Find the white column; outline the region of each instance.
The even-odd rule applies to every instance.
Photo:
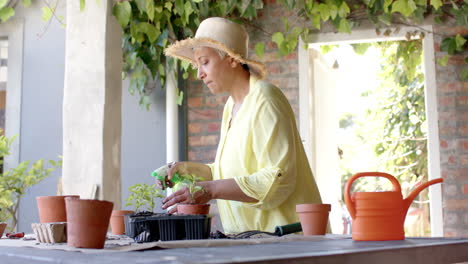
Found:
[[[179,161],[179,157],[178,130],[178,116],[177,93],[177,82],[174,71],[168,71],[166,77],[167,75],[166,84],[166,147],[166,158],[168,163],[174,161]]]
[[[175,161],[179,161],[179,157],[178,132],[178,116],[177,93],[177,82],[174,71],[171,72],[167,71],[166,76],[167,76],[166,83],[166,157],[167,163]],[[172,194],[172,188],[167,188],[166,195],[168,196]]]
[[[85,11],[80,11],[79,1],[67,1],[65,72],[65,80],[63,110],[63,187],[64,194],[78,194],[83,198],[97,198],[114,202],[114,209],[119,209],[121,205],[121,109],[122,83],[121,76],[122,64],[121,29],[112,13],[113,0],[86,1]]]

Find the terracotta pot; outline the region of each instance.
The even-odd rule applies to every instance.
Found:
[[[124,215],[134,213],[134,211],[126,210],[113,210],[111,215],[110,222],[112,233],[112,234],[117,235],[124,235],[125,233],[125,228]]]
[[[65,197],[70,197],[75,199],[79,199],[79,195],[69,195],[65,196],[44,196],[36,197],[40,221],[40,223],[61,222],[65,222],[67,221],[65,205]]]
[[[0,238],[2,237],[5,230],[7,226],[7,224],[5,223],[0,223]]]
[[[105,241],[113,206],[113,202],[98,200],[74,199],[66,198],[67,224],[67,242],[68,246],[83,248],[94,248],[99,249],[104,247]]]
[[[178,204],[177,206],[177,210],[178,214],[197,215],[205,215],[209,214],[210,206],[210,204]]]
[[[331,209],[331,204],[297,204],[296,207],[296,211],[299,217],[304,235],[325,235],[327,227],[328,221],[329,212]]]

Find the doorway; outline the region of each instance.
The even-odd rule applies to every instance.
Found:
[[[300,121],[300,129],[306,151],[324,202],[332,204],[332,211],[330,215],[330,221],[333,233],[346,233],[346,226],[343,222],[343,216],[347,213],[341,200],[342,194],[341,176],[338,170],[339,166],[339,152],[336,132],[338,127],[338,116],[336,108],[336,77],[334,73],[336,67],[335,63],[327,62],[325,57],[320,52],[318,47],[322,45],[333,45],[347,43],[359,43],[368,42],[404,40],[407,32],[413,32],[415,28],[407,27],[389,37],[377,37],[374,30],[357,30],[350,34],[325,33],[312,36],[312,41],[308,43],[307,48],[301,42],[299,51]],[[425,104],[428,127],[428,138],[427,142],[428,154],[428,178],[431,179],[440,177],[439,143],[437,117],[437,110],[433,40],[433,35],[427,32],[423,41],[423,53],[424,59],[423,72],[426,77],[424,82],[425,90]],[[441,190],[440,185],[432,186],[429,193],[430,202],[431,235],[436,236],[442,236],[442,213]],[[432,32],[432,27],[428,26],[423,29],[428,32]]]

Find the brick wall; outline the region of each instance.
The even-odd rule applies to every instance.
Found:
[[[463,236],[468,237],[468,82],[460,82],[460,73],[462,69],[468,67],[463,61],[468,54],[466,49],[463,54],[452,57],[449,61],[449,65],[445,67],[436,66],[436,75],[438,91],[438,103],[441,169],[445,182],[443,186],[444,220],[444,230],[446,236]],[[224,103],[227,99],[227,95],[213,96],[205,86],[199,81],[193,81],[188,83],[188,116],[189,120],[188,129],[188,157],[190,161],[203,162],[213,162],[219,138],[220,120]],[[282,89],[289,100],[296,114],[296,118],[298,121],[298,71],[297,52],[283,58],[277,57],[275,47],[268,36],[253,27],[247,27],[250,35],[250,54],[254,54],[253,46],[261,40],[266,42],[265,54],[262,60],[267,66],[269,74],[267,79]],[[268,0],[259,18],[255,23],[270,32],[282,29],[281,17],[289,15],[273,0]],[[449,23],[443,26],[435,26],[435,41],[436,59],[446,54],[440,51],[440,43],[443,38],[442,34],[454,35],[458,33],[468,36],[468,30]]]
[[[444,179],[443,190],[443,212],[444,232],[446,236],[461,236],[468,237],[468,82],[462,82],[460,76],[462,69],[468,68],[468,65],[464,63],[464,58],[468,56],[468,49],[462,53],[454,56],[449,59],[448,65],[444,67],[436,65],[436,76],[438,103],[439,125],[441,172]],[[444,57],[446,53],[440,51],[440,46],[442,39],[446,36],[453,36],[457,34],[468,35],[468,29],[464,28],[458,27],[452,22],[448,22],[442,26],[434,25],[435,54],[436,58]]]

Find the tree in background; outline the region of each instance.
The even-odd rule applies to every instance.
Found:
[[[402,186],[405,197],[419,181],[426,181],[428,172],[427,165],[427,124],[425,111],[424,82],[424,75],[422,71],[422,40],[413,40],[411,41],[391,41],[360,44],[353,44],[354,51],[359,54],[365,54],[368,47],[372,46],[381,51],[379,77],[380,84],[376,87],[365,92],[361,96],[372,102],[361,117],[353,113],[345,113],[340,121],[340,129],[353,129],[355,137],[351,143],[340,146],[342,153],[341,157],[342,184],[344,185],[349,177],[355,173],[350,165],[354,161],[357,153],[364,150],[369,152],[368,171],[380,171],[389,173],[397,177]],[[392,186],[386,179],[374,178],[365,178],[359,180],[354,187],[355,191],[389,190]],[[426,201],[415,205],[413,212],[424,212],[418,215],[423,218],[420,224],[419,231],[410,231],[409,235],[428,235],[428,207]],[[427,191],[420,195],[421,199],[427,200]],[[349,148],[360,148],[353,150]]]

